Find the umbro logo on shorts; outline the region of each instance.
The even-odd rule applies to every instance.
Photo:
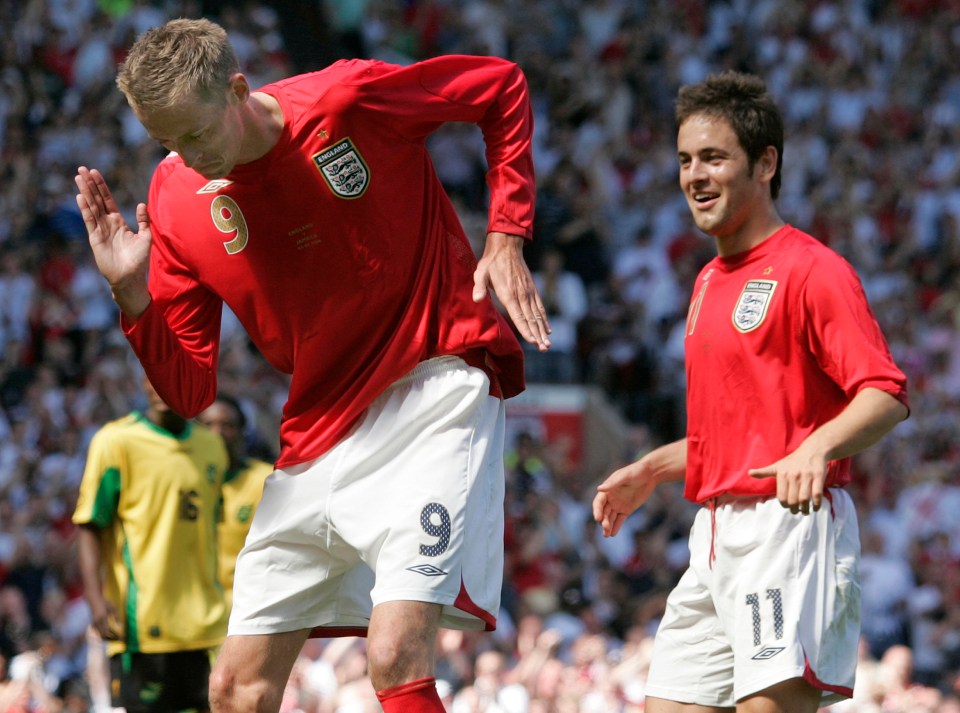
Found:
[[[418,565],[407,568],[409,570],[430,577],[445,575],[449,574],[433,565],[427,564],[425,565]]]
[[[766,647],[751,658],[754,660],[766,660],[772,658],[784,650],[784,647]]]

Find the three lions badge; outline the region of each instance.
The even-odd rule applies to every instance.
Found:
[[[312,156],[313,161],[329,186],[337,196],[347,199],[353,199],[361,197],[368,187],[370,175],[368,167],[357,149],[349,138],[345,138],[335,145]]]
[[[735,328],[741,332],[749,332],[760,326],[766,316],[777,282],[772,280],[751,280],[746,283],[736,304],[732,317]]]

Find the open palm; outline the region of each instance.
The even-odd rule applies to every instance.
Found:
[[[105,180],[98,170],[79,167],[75,180],[78,189],[77,202],[88,232],[89,241],[98,268],[110,284],[121,307],[126,313],[139,314],[149,300],[146,284],[152,238],[146,206],[142,203],[137,206],[136,215],[138,226],[137,233],[130,229],[119,209]]]

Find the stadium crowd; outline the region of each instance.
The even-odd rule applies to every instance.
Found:
[[[960,239],[960,3],[941,0],[352,0],[265,3],[122,0],[0,0],[0,323],[0,712],[102,710],[87,677],[88,613],[80,592],[70,521],[90,435],[102,424],[142,404],[138,367],[121,333],[110,294],[90,258],[70,179],[80,164],[101,168],[129,220],[162,150],[147,138],[113,84],[116,64],[136,33],[176,16],[212,15],[228,29],[253,86],[342,57],[369,56],[401,63],[441,53],[494,54],[516,60],[528,74],[536,115],[535,155],[539,188],[536,235],[528,254],[556,330],[551,354],[528,353],[530,381],[599,384],[632,428],[623,459],[679,435],[683,426],[682,327],[691,281],[713,247],[692,229],[677,182],[672,100],[678,86],[728,66],[761,74],[784,109],[787,129],[780,210],[790,222],[821,237],[856,266],[897,361],[909,375],[913,416],[855,462],[854,498],[859,507],[862,537],[863,648],[854,699],[830,710],[859,713],[960,712]],[[507,453],[507,554],[501,623],[493,635],[442,631],[439,685],[454,713],[634,713],[642,711],[651,640],[666,594],[684,568],[692,508],[676,489],[663,488],[616,539],[603,540],[588,510],[594,487],[607,473],[581,472],[535,432],[521,431]],[[363,639],[310,640],[289,682],[283,711],[362,713],[380,710],[366,677]],[[269,459],[287,382],[260,359],[229,314],[224,319],[221,387],[243,400],[253,452]],[[447,126],[430,139],[438,170],[473,238],[482,239],[485,223],[482,140],[472,131]]]

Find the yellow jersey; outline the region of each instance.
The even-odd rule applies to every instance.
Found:
[[[104,595],[117,609],[124,631],[121,641],[107,641],[108,656],[124,652],[163,653],[216,647],[225,639],[228,610],[217,574],[217,547],[216,534],[222,486],[229,458],[221,437],[202,426],[189,421],[181,434],[175,435],[152,423],[140,413],[135,412],[105,425],[92,437],[73,520],[78,525],[92,524],[100,529]]]
[[[260,460],[248,458],[240,468],[228,471],[222,490],[223,509],[221,521],[218,528],[219,552],[219,579],[225,591],[228,606],[232,604],[232,590],[237,557],[244,544],[253,516],[262,494],[264,481],[274,470],[272,465]]]

